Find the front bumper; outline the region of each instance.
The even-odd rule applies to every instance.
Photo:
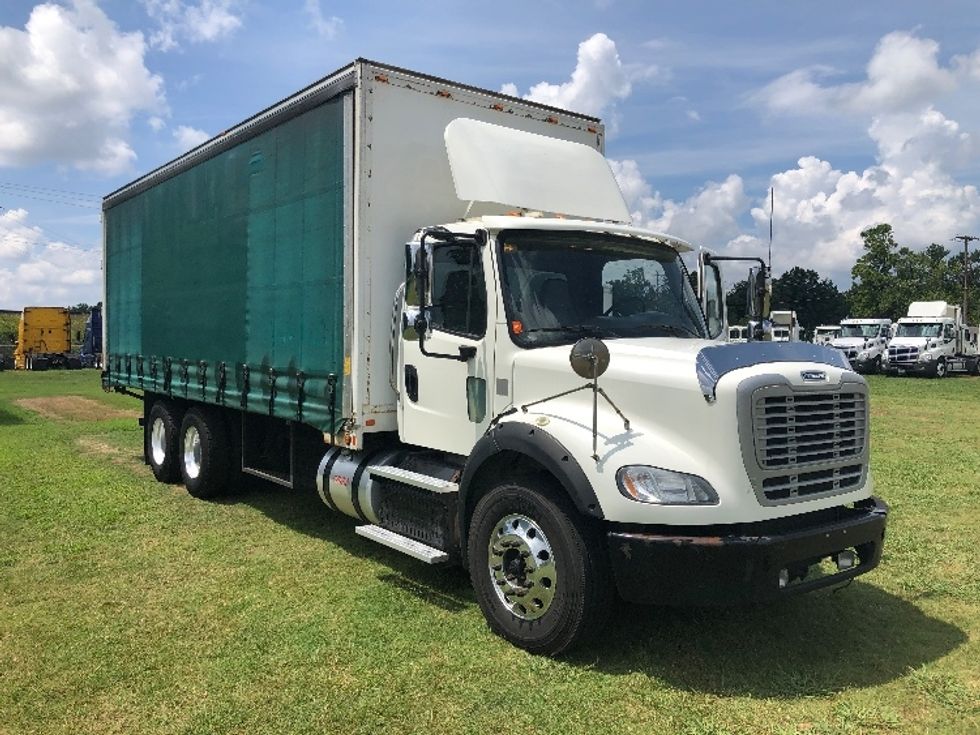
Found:
[[[881,365],[879,357],[862,360],[856,358],[849,360],[852,369],[861,374],[872,373],[877,371]]]
[[[869,571],[878,565],[881,557],[888,507],[880,498],[872,498],[850,507],[840,507],[772,521],[706,528],[618,527],[608,531],[609,552],[619,593],[624,600],[645,604],[686,605],[719,605],[766,601],[839,583]],[[851,568],[817,577],[805,574],[813,565],[846,549],[856,550],[858,563]],[[790,579],[789,584],[780,584],[783,569]]]
[[[918,375],[935,376],[937,360],[932,360],[927,362],[907,362],[897,363],[891,362],[882,364],[882,372],[891,375]]]

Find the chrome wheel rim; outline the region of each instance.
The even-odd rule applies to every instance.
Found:
[[[150,438],[151,459],[156,466],[162,466],[166,459],[166,428],[163,419],[158,417],[154,419],[151,425]]]
[[[945,364],[942,362],[938,362],[936,369],[937,375],[942,378],[945,374]]]
[[[198,429],[191,425],[184,434],[183,447],[183,460],[186,476],[190,479],[195,479],[200,475],[202,455],[201,439]]]
[[[552,547],[542,529],[529,517],[517,514],[510,514],[498,521],[491,534],[489,542],[489,569],[494,588],[499,600],[516,617],[526,620],[534,620],[546,614],[552,604],[557,586],[557,571]]]

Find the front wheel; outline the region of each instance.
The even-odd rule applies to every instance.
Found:
[[[553,656],[562,653],[594,632],[606,617],[614,599],[613,584],[602,537],[550,483],[543,483],[542,493],[520,484],[503,484],[489,491],[477,504],[471,523],[468,544],[469,571],[480,607],[492,631],[531,653]]]
[[[944,378],[947,374],[947,370],[946,363],[944,359],[939,359],[936,364],[935,373],[935,378]]]

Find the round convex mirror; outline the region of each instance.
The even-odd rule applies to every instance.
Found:
[[[591,380],[598,378],[607,370],[610,359],[608,348],[602,341],[596,338],[589,337],[578,340],[573,346],[570,355],[570,363],[574,372],[581,377]]]

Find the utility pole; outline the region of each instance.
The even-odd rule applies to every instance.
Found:
[[[967,310],[968,304],[968,274],[969,270],[968,251],[969,242],[973,241],[980,240],[980,237],[969,235],[957,235],[952,240],[961,240],[964,246],[963,263],[963,299],[962,310],[964,323],[969,319]]]

